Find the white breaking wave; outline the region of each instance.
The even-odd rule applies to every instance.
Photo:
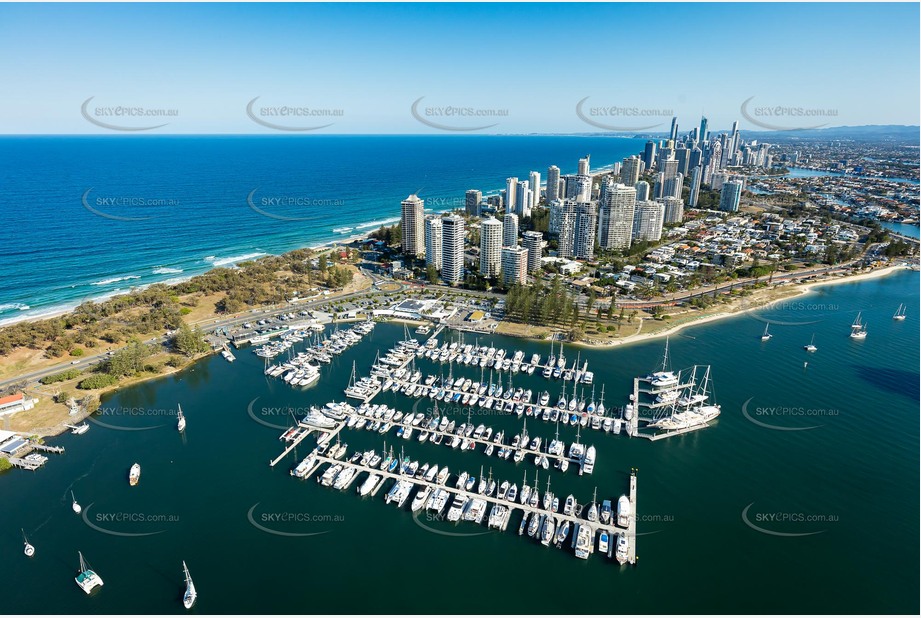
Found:
[[[95,282],[94,282],[89,285],[98,286],[106,285],[118,282],[136,279],[140,279],[141,277],[137,275],[127,275],[129,276],[116,277]]]
[[[153,274],[178,274],[184,272],[183,269],[178,268],[164,267],[159,267],[152,270]]]
[[[15,309],[15,310],[24,311],[30,309],[30,306],[25,304],[19,303],[7,303],[5,304],[0,304],[0,311],[7,311]]]
[[[256,252],[242,255],[223,258],[218,258],[214,256],[209,256],[205,258],[205,261],[209,262],[216,267],[230,265],[268,255],[263,252]]]
[[[355,229],[365,229],[373,227],[379,227],[382,225],[388,225],[400,221],[399,217],[395,218],[392,218],[380,221],[374,221],[360,224],[355,226]]]

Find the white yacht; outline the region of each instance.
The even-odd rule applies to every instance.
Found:
[[[866,325],[861,323],[861,313],[859,312],[854,322],[851,326],[850,338],[855,339],[861,340],[866,338],[867,334]]]
[[[583,559],[587,559],[593,548],[594,537],[592,528],[586,524],[578,524],[575,543],[575,554],[577,558]]]
[[[627,562],[629,555],[629,548],[626,536],[622,533],[618,533],[616,539],[615,556],[618,562],[622,565]]]
[[[893,316],[893,320],[902,321],[906,319],[906,315],[905,310],[906,309],[905,305],[900,303],[899,307]]]
[[[378,484],[381,479],[380,475],[373,473],[371,473],[358,489],[358,493],[363,497],[369,495],[375,488]]]
[[[761,341],[767,341],[771,339],[772,335],[768,332],[769,324],[766,324],[765,329],[762,335],[761,336]]]
[[[178,405],[178,409],[177,430],[182,433],[186,427],[186,420],[181,408],[181,405]]]
[[[80,504],[76,501],[73,491],[72,492],[72,509],[75,513],[80,514],[82,510],[82,508]]]
[[[191,609],[197,598],[197,592],[185,562],[183,560],[183,568],[186,585],[186,590],[183,596],[183,606],[187,609]]]
[[[35,554],[35,549],[33,545],[31,545],[23,530],[22,532],[24,541],[24,553],[27,557],[31,557]]]

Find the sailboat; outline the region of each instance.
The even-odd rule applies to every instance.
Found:
[[[183,604],[186,609],[190,609],[194,604],[197,598],[197,592],[185,562],[183,560],[183,568],[186,585],[186,590],[183,596]]]
[[[764,332],[761,337],[761,341],[767,341],[771,339],[772,335],[768,332],[769,324],[767,324],[766,323]]]
[[[28,539],[23,529],[22,531],[24,542],[24,554],[28,557],[32,557],[35,552],[34,546],[30,544]]]
[[[808,352],[814,352],[818,349],[817,348],[814,344],[814,340],[815,336],[813,333],[811,340],[809,344],[804,346],[804,349]]]
[[[186,420],[181,409],[181,405],[178,405],[178,414],[177,429],[179,432],[183,432],[186,426]]]
[[[901,321],[906,319],[905,308],[905,304],[900,304],[897,310],[893,316],[893,320]]]
[[[867,334],[866,329],[866,325],[861,323],[861,312],[859,312],[854,322],[851,326],[850,338],[855,339],[865,339]]]
[[[103,580],[93,571],[90,568],[83,557],[81,552],[78,552],[80,563],[80,570],[75,578],[76,583],[86,594],[90,594],[95,587],[103,585]]]
[[[72,492],[72,508],[75,513],[80,514],[82,510],[82,508],[78,502],[76,500],[73,491]]]

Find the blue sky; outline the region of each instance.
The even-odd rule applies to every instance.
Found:
[[[464,129],[493,123],[484,133],[570,132],[596,131],[583,117],[626,130],[652,125],[666,131],[673,111],[683,132],[698,124],[701,113],[708,115],[711,128],[724,129],[737,119],[743,128],[757,129],[740,114],[741,103],[752,97],[748,111],[779,107],[810,109],[808,121],[787,109],[778,112],[787,118],[760,117],[779,125],[919,124],[919,8],[918,4],[653,4],[288,4],[0,5],[0,75],[6,95],[0,103],[0,133],[114,133],[84,118],[80,105],[93,96],[86,109],[93,119],[119,127],[166,126],[146,133],[275,133],[247,116],[246,103],[259,96],[252,115],[288,129],[333,124],[317,131],[329,133],[439,133],[435,125]],[[176,110],[177,115],[163,119],[112,114],[117,107]],[[279,107],[327,110],[318,117],[270,115]],[[479,110],[489,118],[437,114],[447,107]],[[422,96],[415,116],[410,106]],[[576,104],[587,97],[579,117]]]

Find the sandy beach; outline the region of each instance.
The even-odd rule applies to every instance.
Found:
[[[816,288],[824,286],[853,283],[865,280],[883,277],[897,271],[910,270],[910,266],[900,265],[895,265],[857,274],[830,278],[826,280],[786,286],[782,289],[791,293],[759,303],[757,299],[742,298],[739,306],[731,310],[705,315],[654,333],[639,333],[603,344],[595,344],[580,342],[574,345],[596,348],[608,348],[631,344],[672,335],[677,333],[688,327],[700,325],[764,308],[776,302],[809,294]]]

